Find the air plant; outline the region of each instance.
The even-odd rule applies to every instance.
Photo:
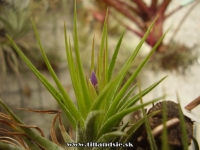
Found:
[[[56,100],[66,117],[69,121],[73,130],[76,134],[74,139],[66,132],[60,116],[60,111],[48,110],[50,111],[34,110],[25,108],[24,110],[43,113],[57,113],[53,121],[51,131],[52,141],[46,139],[38,128],[37,129],[41,134],[33,132],[32,127],[25,124],[0,100],[0,104],[6,111],[8,115],[2,114],[0,116],[2,118],[7,119],[7,121],[0,120],[17,132],[12,132],[2,129],[0,131],[6,134],[0,141],[0,148],[3,147],[6,149],[38,149],[59,150],[63,150],[65,146],[62,147],[58,142],[53,128],[57,119],[59,120],[60,129],[66,144],[66,149],[76,150],[91,149],[102,149],[102,143],[111,144],[107,147],[103,147],[103,149],[137,149],[139,144],[137,139],[141,134],[141,129],[145,123],[146,127],[148,142],[152,148],[156,148],[156,144],[149,125],[148,118],[157,114],[161,111],[155,111],[148,114],[145,113],[144,108],[147,105],[162,99],[163,97],[152,100],[147,102],[143,102],[142,97],[147,94],[156,87],[159,83],[163,81],[166,77],[159,80],[147,88],[141,91],[140,82],[139,82],[132,86],[132,82],[137,78],[139,73],[150,57],[163,39],[166,33],[162,35],[151,51],[127,81],[121,87],[121,85],[126,74],[136,57],[142,45],[147,38],[157,18],[153,22],[149,27],[146,33],[120,71],[116,75],[112,74],[115,67],[117,57],[123,37],[124,31],[120,37],[110,61],[108,55],[107,21],[104,22],[100,49],[96,65],[94,61],[94,40],[92,45],[91,70],[89,77],[85,75],[82,65],[79,47],[76,17],[76,9],[74,9],[74,27],[73,31],[74,49],[73,52],[71,42],[66,32],[66,27],[64,24],[64,33],[68,66],[74,91],[77,105],[74,104],[72,99],[68,95],[55,73],[45,53],[42,45],[40,41],[39,34],[34,23],[33,24],[34,29],[39,46],[45,62],[58,88],[53,87],[50,83],[34,66],[15,43],[11,37],[7,34],[7,37],[16,51],[36,76],[44,85]],[[142,109],[144,117],[138,120],[133,124],[126,122],[122,124],[123,119],[126,115]],[[136,94],[133,94],[133,91],[138,87],[140,91]],[[180,124],[184,124],[184,120],[182,120]],[[13,135],[12,139],[8,135]],[[185,128],[183,128],[185,134],[186,133]],[[113,147],[118,144],[119,147]],[[136,105],[139,100],[140,104]]]
[[[148,5],[142,0],[133,0],[128,2],[124,1],[116,0],[103,0],[101,1],[97,0],[98,3],[103,3],[107,6],[112,7],[119,13],[123,15],[128,19],[132,21],[139,29],[133,29],[130,25],[118,20],[120,24],[124,25],[127,29],[134,33],[141,38],[142,38],[150,24],[154,19],[157,16],[159,16],[153,28],[146,41],[146,43],[150,45],[152,47],[156,44],[159,39],[162,34],[163,36],[163,27],[164,21],[177,12],[189,4],[193,2],[196,4],[198,2],[194,2],[194,0],[188,0],[183,2],[176,8],[167,14],[166,11],[169,6],[171,2],[171,0],[164,0],[160,3],[156,0],[151,0],[150,5]],[[109,13],[116,18],[117,12]],[[158,48],[157,51],[161,51],[163,50]]]
[[[142,38],[150,24],[155,17],[159,16],[154,25],[153,28],[145,42],[151,47],[152,47],[156,44],[160,37],[164,32],[164,25],[165,21],[177,12],[183,8],[191,4],[193,5],[183,17],[175,31],[170,41],[166,43],[161,42],[157,49],[155,54],[152,59],[153,65],[154,63],[156,67],[159,66],[159,68],[167,70],[186,70],[190,65],[194,63],[197,58],[195,54],[193,54],[192,50],[194,51],[196,47],[189,47],[183,44],[174,41],[175,36],[180,29],[181,26],[192,10],[198,5],[199,1],[189,0],[183,0],[176,8],[169,12],[166,12],[172,1],[170,0],[164,0],[160,1],[156,0],[151,0],[148,5],[147,2],[143,0],[133,0],[129,1],[113,0],[95,0],[99,7],[100,13],[94,11],[93,13],[97,20],[102,21],[104,19],[99,19],[98,15],[105,16],[105,12],[107,7],[113,8],[110,14],[113,18],[115,20],[120,24],[126,27],[130,31],[139,37]],[[134,29],[131,24],[137,25]],[[120,19],[121,14],[123,16]],[[181,61],[185,59],[187,61]],[[103,18],[105,17],[100,17]]]
[[[6,35],[7,34],[8,34],[12,37],[15,42],[21,49],[31,61],[33,61],[36,66],[41,69],[42,68],[44,63],[42,57],[38,48],[36,44],[35,46],[36,41],[34,38],[34,34],[31,29],[30,17],[31,19],[31,16],[38,25],[41,20],[43,16],[43,15],[46,11],[45,7],[41,9],[42,3],[36,2],[32,0],[28,1],[28,0],[26,2],[20,1],[6,2],[6,1],[2,4],[0,4],[2,9],[0,11],[1,11],[0,18],[0,49],[1,65],[0,63],[1,68],[5,68],[4,72],[7,70],[11,70],[15,73],[19,72],[24,69],[24,68],[19,57],[15,52],[13,48],[7,40]],[[56,69],[56,61],[58,61],[58,56],[54,54],[53,56],[49,51],[48,55],[55,59],[51,62],[53,63]]]

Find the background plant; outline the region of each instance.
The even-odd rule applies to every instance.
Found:
[[[9,35],[6,35],[14,48],[19,55],[52,95],[58,103],[66,116],[69,120],[73,129],[76,133],[76,137],[75,141],[83,143],[94,141],[97,142],[116,142],[114,141],[128,142],[132,136],[134,136],[144,122],[148,125],[147,117],[143,109],[143,114],[145,117],[137,122],[127,131],[128,123],[120,126],[122,119],[129,113],[136,111],[153,102],[160,100],[161,98],[144,103],[143,104],[142,97],[148,93],[160,83],[165,77],[143,90],[140,89],[140,84],[137,85],[131,86],[131,83],[137,78],[138,74],[164,38],[165,34],[161,37],[148,55],[122,87],[121,86],[123,80],[128,70],[131,66],[141,47],[151,30],[156,20],[152,23],[144,36],[130,57],[115,77],[113,74],[116,60],[123,37],[124,31],[119,40],[114,53],[109,62],[108,51],[107,22],[105,21],[102,35],[101,44],[97,61],[96,67],[94,61],[94,42],[93,40],[91,63],[91,75],[88,79],[85,75],[80,57],[80,52],[78,44],[78,36],[76,22],[76,10],[75,8],[73,37],[74,39],[74,53],[73,53],[70,40],[66,33],[66,28],[64,25],[66,50],[68,65],[76,98],[77,106],[76,106],[68,95],[52,68],[41,43],[38,32],[34,24],[33,25],[37,40],[45,62],[58,88],[54,88],[38,70],[34,66],[27,58]],[[9,109],[2,101],[0,101],[2,106],[10,116],[0,115],[14,122],[11,124],[13,128],[23,135],[27,135],[22,139],[30,149],[62,149],[54,138],[52,143],[43,137],[35,133],[16,116]],[[60,122],[60,126],[63,137],[66,143],[70,143],[74,141],[63,128],[61,121]],[[151,133],[151,130],[147,128],[148,134],[150,138],[150,144],[152,148],[157,146]],[[134,95],[132,93],[138,85],[139,85],[139,93]],[[148,115],[148,117],[154,115],[159,112],[155,112]],[[1,142],[1,146],[10,146]],[[141,104],[135,105],[139,100],[141,100]],[[59,116],[60,112],[57,112],[57,119]],[[83,149],[82,147],[78,147],[75,149]],[[25,147],[21,143],[20,147]],[[19,145],[14,147],[19,149]],[[95,149],[93,146],[91,149]],[[53,125],[55,122],[54,118]]]
[[[104,19],[99,19],[100,17],[97,16],[101,15],[103,17],[105,14],[106,7],[111,7],[110,15],[112,16],[113,20],[117,21],[120,24],[126,27],[130,31],[136,35],[141,38],[146,31],[149,25],[155,17],[155,16],[160,15],[156,22],[149,36],[146,41],[147,44],[152,47],[157,42],[159,38],[163,33],[164,25],[165,21],[177,12],[188,5],[192,3],[193,5],[183,17],[171,38],[168,43],[161,43],[157,50],[152,59],[153,64],[156,69],[155,70],[159,69],[159,68],[167,70],[176,70],[181,72],[187,68],[197,60],[197,55],[193,52],[196,50],[196,46],[189,47],[174,40],[175,35],[179,31],[181,26],[188,16],[191,11],[198,5],[199,1],[187,0],[181,2],[175,9],[168,12],[167,10],[170,5],[172,1],[170,0],[161,0],[163,1],[151,0],[148,4],[146,1],[142,0],[123,1],[117,0],[116,1],[112,0],[107,0],[99,1],[101,0],[96,0],[95,3],[98,7],[98,10],[94,14],[97,20],[101,21]],[[165,66],[162,61],[169,62]],[[176,59],[169,59],[173,54],[173,58],[178,58]],[[181,60],[186,60],[184,62]]]
[[[29,72],[19,56],[11,45],[6,37],[6,34],[9,34],[27,57],[31,60],[36,67],[41,70],[47,70],[46,66],[43,59],[37,44],[35,44],[36,40],[34,37],[34,33],[31,26],[30,19],[31,17],[37,25],[42,35],[46,35],[44,29],[47,28],[47,24],[44,28],[44,23],[45,25],[48,12],[52,9],[48,0],[39,1],[35,0],[9,0],[11,1],[6,0],[0,2],[0,74],[1,72],[0,81],[1,86],[0,89],[0,96],[7,95],[6,89],[9,89],[8,94],[11,95],[12,88],[15,83],[12,83],[11,89],[7,87],[8,83],[6,83],[11,77],[16,75],[17,79],[16,81],[18,88],[16,89],[20,95],[20,104],[22,108],[26,102],[26,98],[30,98],[34,90],[32,87],[33,84],[31,84],[23,79],[25,74],[29,73]],[[53,50],[57,49],[56,44],[50,41],[51,45],[44,44],[45,47],[49,47],[47,53],[48,57],[52,60],[51,63],[55,70],[57,69],[59,61],[60,61],[60,57],[59,53],[53,53]],[[18,99],[16,98],[14,105],[16,105]]]
[[[13,48],[7,40],[6,36],[4,35],[9,34],[26,55],[37,67],[38,68],[43,68],[44,64],[42,57],[39,52],[37,45],[35,45],[36,40],[34,38],[34,34],[31,29],[30,18],[32,17],[38,26],[44,16],[47,12],[50,7],[47,0],[43,1],[27,0],[28,1],[19,0],[17,1],[5,1],[1,2],[0,7],[1,5],[0,24],[0,34],[1,32],[0,41],[0,46],[1,68],[3,68],[1,71],[4,72],[10,69],[15,72],[19,72],[20,69],[24,71],[24,69],[18,55],[15,53]],[[52,64],[54,64],[55,69],[56,67],[56,61],[58,61],[58,56],[54,54],[53,56],[49,50],[48,53],[49,57],[52,57]]]
[[[97,1],[99,4],[100,2],[102,7],[102,3],[106,4],[106,7],[109,6],[114,8],[120,13],[133,22],[139,29],[133,29],[129,24],[125,24],[121,21],[118,20],[120,24],[121,24],[125,25],[127,29],[138,35],[141,39],[152,21],[155,17],[159,15],[159,17],[156,22],[149,36],[146,41],[151,47],[155,45],[163,33],[163,27],[164,21],[170,17],[172,15],[184,7],[193,2],[193,0],[185,1],[184,1],[176,8],[170,12],[166,14],[166,11],[171,2],[171,0],[164,0],[160,2],[156,0],[152,0],[148,6],[143,0],[142,1],[136,0],[128,2],[121,1],[117,0],[117,1],[110,0]],[[110,14],[114,16],[116,17],[117,14],[118,13],[114,12]],[[164,51],[166,50],[160,49],[156,50],[159,51]],[[196,4],[197,3],[193,4],[196,5]],[[163,44],[159,45],[162,46],[162,45]]]

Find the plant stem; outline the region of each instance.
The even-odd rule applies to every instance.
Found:
[[[132,6],[128,4],[123,1],[119,1],[120,4],[123,5],[132,11],[139,16],[141,15],[141,10]]]
[[[151,17],[151,12],[147,6],[144,2],[143,0],[131,0],[136,3],[140,10],[141,8],[142,12],[146,13],[144,14],[147,15],[150,19]]]
[[[158,0],[152,0],[152,2],[150,8],[152,10],[155,12],[157,8],[157,4]]]
[[[139,21],[139,19],[138,19],[134,16],[129,13],[126,9],[122,8],[118,0],[115,1],[111,0],[105,0],[103,1],[109,5],[113,6],[114,8],[120,12],[125,16],[134,22],[135,22],[136,25],[141,29],[143,29],[145,26],[143,22]]]
[[[163,3],[159,6],[160,10],[159,8],[158,13],[160,16],[164,16],[164,14],[171,1],[172,0],[164,0]]]
[[[127,29],[134,33],[141,38],[145,35],[144,34],[140,32],[139,32],[136,30],[132,28],[128,25],[122,22],[122,21],[117,18],[116,14],[112,13],[110,14],[112,15],[114,19],[117,19],[115,20],[121,24],[121,25],[126,27],[126,29]]]

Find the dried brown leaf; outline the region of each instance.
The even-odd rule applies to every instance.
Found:
[[[59,115],[59,128],[61,132],[63,138],[65,142],[74,142],[73,141],[71,138],[71,136],[70,138],[66,130],[62,121],[61,117]],[[71,133],[71,135],[72,135],[72,134]],[[70,140],[71,141],[69,141],[69,140]]]
[[[56,135],[55,130],[54,130],[57,118],[59,117],[61,112],[60,113],[56,113],[58,114],[54,117],[51,127],[51,137],[53,142],[60,146],[61,146],[57,139]]]
[[[0,119],[0,123],[4,124],[11,128],[16,129],[14,130],[18,129],[14,124],[8,121]]]
[[[0,137],[0,141],[6,143],[8,143],[13,145],[18,146],[25,148],[26,148],[25,145],[18,141],[13,138],[7,137]]]
[[[1,128],[0,129],[0,133],[2,133],[8,135],[27,135],[25,133],[19,132],[12,132],[8,130]]]
[[[8,115],[4,113],[0,112],[0,117],[10,120],[11,120],[11,117]]]
[[[61,111],[59,110],[36,110],[29,108],[17,108],[15,109],[23,110],[27,111],[40,113],[45,114],[54,114],[61,113]]]
[[[14,124],[15,124],[21,127],[29,128],[33,128],[37,130],[41,135],[43,137],[44,137],[44,133],[43,132],[39,127],[35,126],[29,126],[21,124],[15,122]]]

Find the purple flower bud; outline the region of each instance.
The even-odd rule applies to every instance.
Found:
[[[96,75],[93,70],[91,75],[90,80],[94,87],[96,87],[98,83]]]

